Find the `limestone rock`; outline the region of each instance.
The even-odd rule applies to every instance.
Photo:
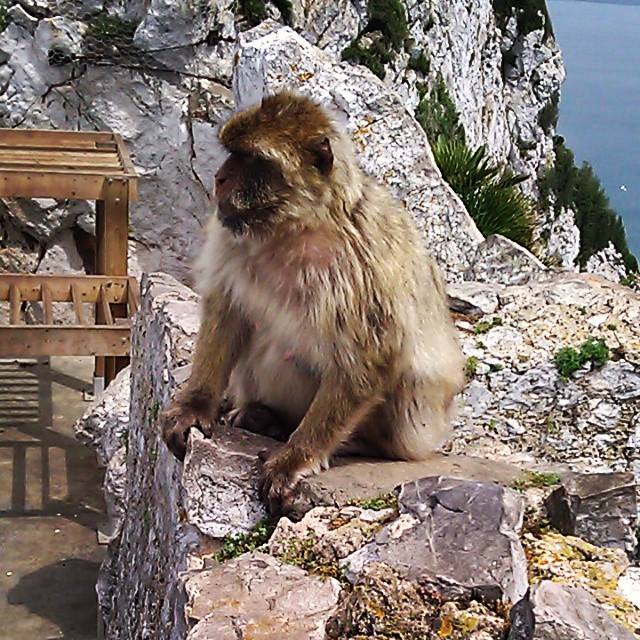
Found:
[[[471,280],[496,284],[514,285],[525,284],[531,280],[544,278],[547,274],[547,269],[542,262],[527,250],[514,242],[500,235],[492,235],[479,245],[468,269],[464,275],[465,280]]]
[[[187,615],[197,623],[187,634],[187,640],[235,640],[240,637],[249,637],[261,640],[279,640],[283,638],[294,640],[325,640],[325,625],[337,605],[340,588],[339,582],[331,578],[325,579],[309,575],[301,569],[290,565],[286,565],[269,555],[253,552],[214,568],[188,574],[185,585],[189,600]]]
[[[499,640],[503,637],[504,619],[486,606],[475,600],[467,599],[444,601],[434,592],[400,576],[398,572],[383,563],[371,563],[364,568],[353,588],[341,601],[337,612],[327,625],[327,637],[339,640],[370,638],[397,638],[401,640],[420,640],[444,637],[453,640]]]
[[[640,611],[640,567],[629,567],[625,573],[620,576],[618,583],[618,592],[634,606]]]
[[[418,480],[432,474],[465,478],[482,482],[494,482],[509,485],[518,477],[520,471],[518,467],[493,459],[489,465],[485,459],[462,455],[445,455],[435,452],[422,462],[406,462],[371,460],[359,458],[337,458],[331,468],[317,475],[302,480],[293,507],[294,515],[301,517],[312,508],[318,506],[335,506],[342,507],[355,500],[366,500],[387,494],[403,483]]]
[[[478,592],[489,600],[519,601],[528,588],[526,560],[516,532],[521,528],[524,507],[523,500],[513,492],[498,485],[439,477],[429,477],[402,486],[399,496],[400,517],[380,531],[372,542],[344,560],[351,581],[371,562],[382,562],[392,567],[405,577],[418,580],[422,584],[429,584],[447,596]]]
[[[615,248],[610,241],[608,246],[593,255],[588,259],[584,270],[589,273],[597,274],[614,282],[618,282],[627,274],[622,256]]]
[[[267,22],[242,37],[234,79],[234,90],[237,104],[242,107],[258,102],[265,94],[287,88],[296,90],[310,96],[334,112],[336,118],[349,131],[359,153],[359,161],[364,170],[389,186],[394,195],[404,202],[425,236],[427,243],[450,280],[459,280],[472,254],[482,237],[461,202],[441,176],[423,130],[406,111],[400,99],[367,69],[340,65],[325,53],[307,43],[293,31]]]
[[[580,251],[580,232],[575,222],[575,213],[570,209],[563,208],[560,213],[553,221],[550,225],[549,236],[545,250],[545,255],[560,267],[569,270],[576,270],[576,260]]]
[[[100,397],[94,400],[82,416],[74,425],[74,433],[76,438],[85,444],[93,447],[96,451],[100,464],[106,465],[111,458],[123,445],[127,438],[129,426],[130,394],[130,367],[125,367],[115,378]]]
[[[635,480],[632,473],[603,473],[599,474],[573,474],[563,479],[561,486],[552,492],[546,500],[547,511],[551,525],[565,535],[575,535],[596,545],[623,549],[633,556],[636,544],[635,533],[638,511]]]
[[[207,536],[218,537],[249,530],[267,515],[257,491],[261,463],[257,454],[262,450],[273,448],[273,441],[239,429],[232,429],[220,426],[211,440],[207,440],[196,430],[190,436],[190,444],[184,465],[183,484],[186,494],[186,509],[189,521]]]
[[[549,581],[543,581],[533,589],[532,599],[536,621],[534,640],[601,640],[608,638],[619,640],[634,640],[636,636],[627,629],[614,621],[589,592],[582,588],[568,585],[562,585]]]

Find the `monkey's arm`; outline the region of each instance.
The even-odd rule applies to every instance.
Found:
[[[356,390],[351,382],[338,374],[325,375],[313,401],[303,419],[283,449],[269,459],[264,465],[261,492],[271,511],[285,510],[293,498],[295,485],[304,476],[315,473],[328,466],[329,458],[342,442],[346,440],[373,409],[383,401],[381,395],[376,393],[373,385]]]
[[[184,459],[189,429],[193,426],[197,427],[207,436],[211,435],[218,408],[227,385],[231,371],[237,359],[248,332],[247,324],[237,311],[231,306],[226,296],[209,295],[205,300],[202,309],[202,320],[198,336],[190,378],[176,395],[170,406],[164,411],[161,417],[164,441],[178,459]]]

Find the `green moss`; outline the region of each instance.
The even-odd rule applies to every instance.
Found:
[[[465,374],[468,379],[472,378],[476,375],[479,362],[478,358],[474,356],[471,356],[467,358],[465,365]]]
[[[586,363],[591,362],[594,367],[602,367],[609,359],[609,350],[604,341],[592,338],[588,338],[581,346],[579,350],[572,347],[566,347],[559,350],[554,357],[554,363],[562,378],[566,380]]]
[[[425,75],[429,74],[430,66],[430,62],[428,58],[422,50],[418,55],[410,59],[408,64],[408,68],[412,69]]]
[[[158,417],[160,409],[160,403],[157,401],[155,401],[152,406],[151,409],[151,415],[153,420],[156,421]]]
[[[488,332],[492,328],[497,326],[501,326],[503,323],[502,319],[498,317],[494,317],[491,321],[484,320],[477,322],[474,328],[474,332],[477,334],[483,334]]]
[[[545,0],[493,0],[493,6],[498,26],[504,31],[505,28],[510,18],[515,15],[517,21],[518,33],[525,35],[533,31],[543,29],[545,40],[553,35],[553,29],[551,20]]]
[[[556,473],[548,472],[526,471],[511,484],[512,488],[521,491],[530,488],[540,488],[553,486],[559,484],[561,480],[560,476]]]
[[[368,21],[362,32],[343,51],[341,56],[343,60],[356,62],[368,67],[379,78],[384,79],[385,75],[384,65],[392,60],[393,52],[399,52],[404,46],[409,33],[407,25],[405,10],[401,0],[369,0],[367,7]],[[380,37],[375,39],[369,44],[363,45],[363,35],[379,31]]]
[[[360,507],[364,509],[381,510],[390,508],[397,509],[398,505],[397,496],[393,491],[385,494],[381,494],[375,497],[355,500],[349,502],[348,504]]]
[[[337,560],[331,561],[317,553],[317,539],[314,532],[309,532],[305,538],[299,538],[293,537],[288,543],[283,552],[278,555],[279,559],[285,563],[297,566],[311,573],[325,577],[332,577],[342,581],[345,578],[343,572],[338,563]]]
[[[223,540],[223,546],[214,556],[219,563],[234,558],[247,552],[253,551],[267,542],[271,536],[275,528],[277,521],[267,518],[260,521],[249,533],[226,536]]]

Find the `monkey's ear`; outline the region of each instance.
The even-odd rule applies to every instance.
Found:
[[[333,166],[333,154],[328,136],[312,141],[308,148],[312,152],[314,160],[313,161],[314,166],[324,175],[328,175]]]

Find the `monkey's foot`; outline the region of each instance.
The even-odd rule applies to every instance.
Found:
[[[160,416],[160,422],[162,426],[162,436],[167,446],[177,459],[183,461],[186,454],[188,436],[191,428],[198,428],[208,439],[212,436],[215,419],[210,402],[194,403],[183,403],[176,401],[169,406]]]
[[[263,435],[284,442],[287,440],[290,434],[279,414],[269,407],[259,402],[252,402],[241,408],[234,409],[227,414],[226,419],[230,426],[236,428],[241,428],[256,434]]]
[[[274,454],[264,463],[259,488],[261,498],[272,515],[277,516],[285,514],[291,509],[296,493],[297,484],[302,478],[316,473],[320,470],[320,466],[314,462],[312,458],[299,448],[287,445]]]

